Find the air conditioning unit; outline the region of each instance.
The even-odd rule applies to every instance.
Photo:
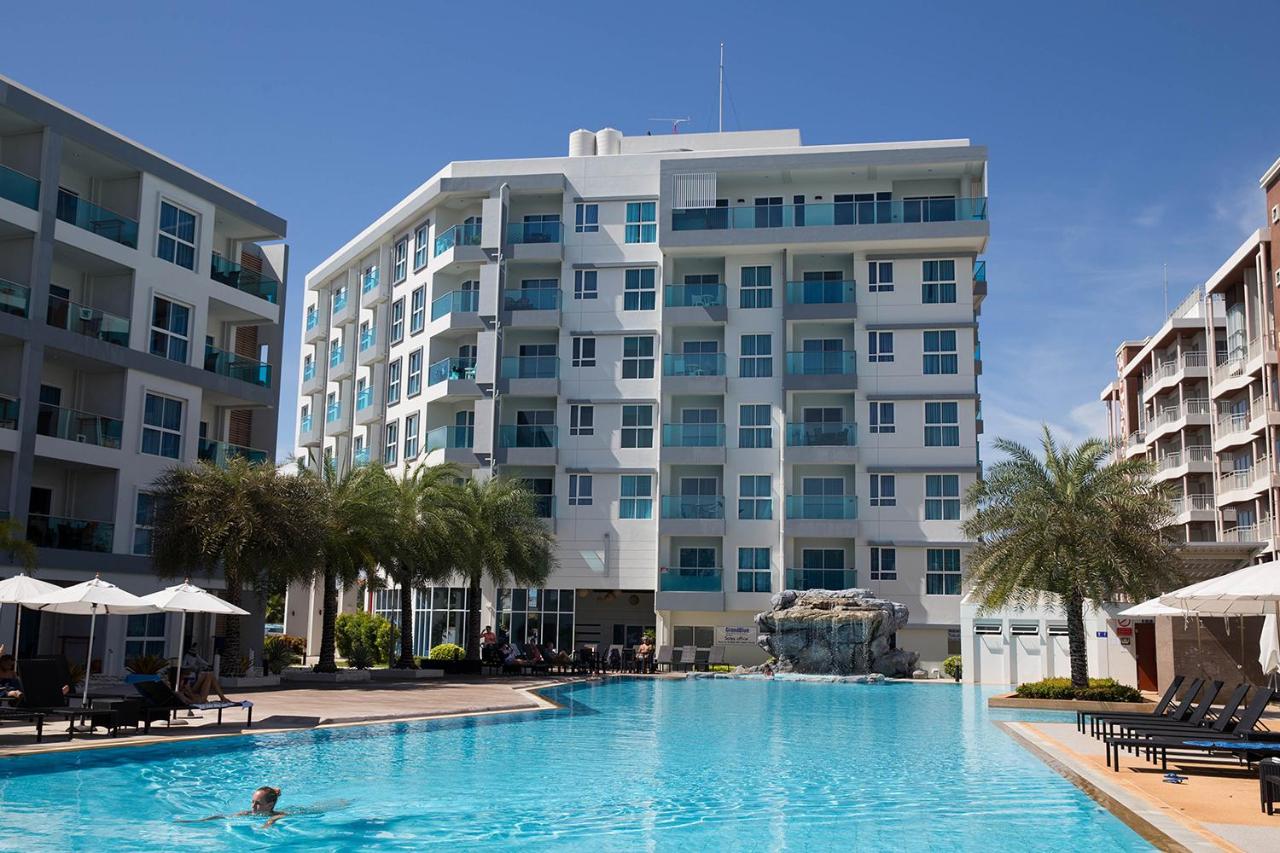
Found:
[[[79,307],[79,318],[83,321],[90,321],[94,319],[94,309],[87,307]]]
[[[87,440],[87,436],[84,434],[77,434],[76,441],[80,443],[85,443]]]
[[[1233,523],[1237,521],[1237,510],[1229,508],[1224,508],[1222,511],[1222,519],[1224,523],[1231,522]]]

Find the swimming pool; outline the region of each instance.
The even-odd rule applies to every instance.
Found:
[[[1151,850],[1139,836],[991,724],[991,719],[1014,719],[1013,712],[987,711],[983,688],[933,684],[843,685],[716,680],[666,681],[629,679],[554,688],[545,694],[567,707],[554,711],[217,739],[198,742],[0,759],[0,847],[21,839],[25,849],[140,850],[259,848],[315,850],[528,847],[571,850],[852,849],[1024,851],[1074,849]],[[283,787],[282,808],[317,805],[324,813],[287,818],[267,831],[251,818],[189,825],[174,820],[245,809],[252,789],[264,783]]]

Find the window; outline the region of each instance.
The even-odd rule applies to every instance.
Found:
[[[180,457],[183,411],[183,401],[159,395],[148,393],[145,397],[141,452],[176,459]]]
[[[951,303],[956,303],[955,264],[954,260],[923,261],[922,302],[926,304]]]
[[[874,507],[889,507],[896,506],[896,476],[891,474],[870,474],[870,505]]]
[[[152,613],[150,614],[134,614],[127,617],[124,657],[127,661],[139,656],[148,655],[163,657],[165,653],[167,617],[167,613]]]
[[[870,292],[890,292],[894,291],[893,276],[893,262],[871,261],[868,265],[868,283]]]
[[[943,330],[941,331],[924,331],[923,336],[923,371],[925,375],[940,374],[956,374],[958,370],[958,359],[956,349],[956,330]]]
[[[626,448],[651,448],[653,444],[653,407],[649,405],[623,405],[622,412],[621,447]]]
[[[742,267],[740,274],[740,307],[745,309],[750,308],[772,308],[772,292],[771,267],[767,266]]]
[[[894,359],[893,332],[871,331],[868,335],[868,352],[870,363],[892,363]]]
[[[407,397],[411,398],[417,396],[421,391],[423,360],[423,350],[420,348],[410,353],[408,361],[407,392]]]
[[[895,404],[891,402],[871,402],[869,406],[870,420],[870,432],[874,434],[890,434],[895,432]]]
[[[767,404],[740,405],[740,421],[738,447],[743,448],[768,448],[772,446],[771,407]]]
[[[740,347],[739,376],[744,378],[757,377],[772,377],[771,336],[768,334],[748,334],[741,336]]]
[[[699,649],[704,649],[712,647],[714,643],[715,628],[707,626],[674,626],[673,631],[673,644],[675,648],[683,648],[687,646],[694,646]]]
[[[416,288],[412,293],[411,298],[410,323],[410,334],[415,334],[419,333],[423,330],[425,321],[425,301],[426,297],[425,286]]]
[[[738,548],[737,592],[771,592],[771,577],[769,549],[765,547]]]
[[[624,277],[624,301],[623,310],[629,311],[642,310],[654,310],[656,303],[656,288],[655,284],[656,270],[652,268],[626,269]]]
[[[385,430],[384,455],[384,464],[389,465],[393,465],[397,463],[398,447],[398,422],[392,421],[386,425]]]
[[[959,476],[955,474],[925,475],[925,520],[958,520],[960,516]]]
[[[596,337],[573,337],[572,342],[572,367],[596,367]]]
[[[155,516],[155,497],[152,493],[139,491],[136,498],[135,516],[132,553],[136,555],[150,555],[152,551],[152,534]]]
[[[570,436],[594,436],[594,405],[572,404],[570,408]]]
[[[195,271],[197,214],[162,200],[160,208],[160,221],[156,255],[160,258],[190,270]]]
[[[389,364],[388,369],[387,400],[387,405],[393,405],[399,402],[401,391],[401,379],[402,359],[397,359]]]
[[[870,547],[870,580],[896,580],[896,549],[891,547],[874,547]]]
[[[958,402],[925,402],[925,446],[959,446]]]
[[[171,360],[182,363],[188,363],[190,308],[158,296],[153,298],[150,341],[150,353]]]
[[[771,476],[767,475],[740,475],[739,480],[739,495],[738,516],[739,520],[766,520],[772,518]]]
[[[679,547],[678,552],[678,568],[713,569],[717,568],[716,547]]]
[[[805,548],[801,552],[802,577],[806,588],[833,589],[842,589],[856,585],[856,578],[846,578],[845,551],[840,548]]]
[[[598,275],[596,270],[575,270],[574,299],[579,300],[594,300],[598,298]]]
[[[428,223],[424,223],[415,229],[414,240],[414,269],[417,270],[426,265],[428,261],[428,246],[429,242],[428,233]]]
[[[408,237],[401,239],[395,243],[393,257],[393,284],[399,283],[405,280],[407,276],[407,267]]]
[[[568,505],[573,506],[592,506],[593,490],[593,475],[581,474],[569,474],[569,492]]]
[[[625,336],[623,340],[622,379],[654,378],[654,338],[650,336]]]
[[[935,595],[959,595],[961,590],[960,549],[927,549],[926,574],[926,594]]]
[[[406,461],[415,459],[418,455],[419,450],[418,429],[420,414],[413,414],[406,417],[404,421],[404,457]]]
[[[392,303],[391,310],[390,341],[393,345],[402,342],[404,338],[404,299],[401,298]]]
[[[656,202],[627,202],[626,210],[625,243],[631,244],[638,243],[652,243],[656,242],[657,223],[656,218]]]
[[[576,203],[575,208],[575,232],[580,233],[594,233],[599,232],[598,203]]]
[[[648,475],[621,475],[619,515],[620,519],[651,519],[653,515],[652,484],[652,478]]]

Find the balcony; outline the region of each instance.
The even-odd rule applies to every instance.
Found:
[[[361,276],[361,290],[362,294],[368,293],[376,289],[379,283],[380,277],[378,269],[375,267],[370,270]]]
[[[27,520],[27,539],[38,547],[101,553],[109,553],[113,550],[114,524],[108,522],[30,514]]]
[[[706,423],[668,423],[662,425],[662,447],[661,462],[669,464],[724,464],[726,459],[725,442],[725,425],[721,423],[714,424]]]
[[[334,315],[337,315],[346,309],[349,304],[349,291],[345,287],[335,292],[332,299],[332,310]]]
[[[1232,527],[1224,528],[1221,541],[1225,542],[1246,544],[1262,542],[1269,538],[1270,524],[1270,518],[1263,518],[1256,524],[1237,525]]]
[[[326,423],[333,423],[337,421],[341,418],[342,410],[340,401],[335,401],[327,404],[326,417]]]
[[[363,352],[373,347],[376,341],[376,329],[371,327],[360,332],[359,340],[359,351]]]
[[[316,375],[316,365],[314,361],[307,361],[304,365],[302,371],[302,381],[305,383],[314,380]]]
[[[20,411],[20,401],[16,398],[0,395],[0,429],[17,430]]]
[[[280,282],[266,273],[249,269],[224,258],[215,252],[211,254],[211,279],[273,304],[278,304]]]
[[[664,391],[674,394],[691,393],[723,393],[727,387],[726,372],[726,355],[722,352],[715,353],[664,353],[662,363],[664,382]]]
[[[786,390],[853,390],[856,386],[856,353],[851,350],[832,351],[794,351],[785,353],[785,371],[784,386]]]
[[[40,180],[7,166],[0,165],[0,197],[34,210],[38,209]]]
[[[1270,480],[1270,457],[1262,457],[1250,466],[1228,470],[1219,475],[1216,501],[1218,506],[1238,502],[1268,487]]]
[[[983,197],[963,198],[904,199],[880,201],[825,203],[809,203],[798,205],[748,205],[723,207],[672,209],[671,231],[730,230],[919,223],[970,221],[985,221],[987,217],[987,199]]]
[[[724,610],[725,600],[723,589],[723,570],[719,568],[664,567],[659,569],[658,588],[655,595],[655,610],[683,610],[719,612]]]
[[[712,322],[719,323],[727,321],[727,294],[726,287],[723,283],[667,284],[664,289],[663,312],[663,320],[668,325],[696,324]]]
[[[514,222],[508,223],[506,231],[507,242],[511,244],[551,244],[560,243],[562,236],[562,223],[558,221],[534,221],[532,222]]]
[[[344,362],[344,347],[340,345],[330,349],[329,360],[330,368],[333,369],[338,367]]]
[[[530,465],[556,465],[558,457],[557,450],[558,428],[553,425],[525,425],[503,424],[498,427],[498,461],[502,463]]]
[[[987,283],[987,264],[986,260],[981,260],[975,262],[972,280],[975,285],[980,283],[984,285]]]
[[[199,438],[197,446],[197,456],[199,460],[211,463],[224,469],[230,460],[237,458],[244,458],[251,464],[261,464],[269,461],[268,452],[206,438]]]
[[[480,246],[482,227],[480,222],[457,224],[438,236],[434,243],[434,256],[439,256],[458,246]]]
[[[111,449],[120,449],[123,429],[122,421],[105,416],[41,403],[39,407],[36,430],[39,435],[103,447]]]
[[[476,359],[472,357],[448,357],[430,365],[428,372],[427,385],[431,386],[449,380],[469,380],[474,382],[476,378]]]
[[[438,451],[442,453],[442,458],[438,461],[463,465],[476,465],[477,461],[474,451],[475,428],[471,426],[448,425],[429,430],[424,437],[424,451],[429,454]]]
[[[129,346],[130,320],[59,297],[51,295],[48,300],[47,315],[48,325],[70,331],[116,345],[125,347]]]
[[[434,321],[449,314],[462,313],[476,313],[479,309],[479,290],[452,290],[433,300],[431,307],[431,320]]]
[[[661,535],[692,536],[723,536],[725,531],[724,511],[725,501],[723,495],[663,495],[660,499],[660,531]]]
[[[510,312],[535,311],[557,311],[560,306],[561,291],[559,287],[545,287],[541,288],[507,289],[502,292],[503,303],[502,310]]]
[[[365,387],[357,392],[355,405],[358,412],[367,408],[373,404],[374,398],[374,389],[371,387]]]
[[[367,446],[354,450],[352,460],[353,466],[358,467],[364,466],[370,464],[370,450]]]
[[[814,423],[787,423],[786,428],[786,444],[790,447],[851,447],[856,445],[856,423],[838,423],[816,422]]]
[[[1207,425],[1211,422],[1212,402],[1207,398],[1191,398],[1184,401],[1181,405],[1177,404],[1161,408],[1146,424],[1146,438],[1149,443],[1164,434],[1192,425]]]
[[[503,392],[518,396],[556,396],[559,392],[559,358],[555,356],[505,356],[500,359],[499,371],[500,387]]]
[[[1220,356],[1212,373],[1212,396],[1217,396],[1247,387],[1252,381],[1252,377],[1260,370],[1264,361],[1264,355],[1269,354],[1274,358],[1274,348],[1266,339],[1256,338],[1246,344],[1237,344],[1224,356]]]
[[[1196,521],[1202,521],[1211,522],[1215,520],[1216,508],[1214,494],[1192,494],[1173,498],[1170,502],[1170,513],[1173,523],[1184,523]]]
[[[300,437],[307,436],[312,432],[313,426],[313,420],[312,415],[308,414],[300,417],[299,426],[299,433]]]
[[[816,320],[852,317],[856,315],[856,281],[803,280],[787,282],[785,286],[785,319],[812,319]]]
[[[852,520],[857,518],[857,496],[847,495],[787,495],[785,501],[787,519],[810,520]]]
[[[138,241],[138,224],[135,220],[89,202],[67,191],[59,188],[56,215],[58,219],[128,247],[136,249]]]
[[[813,589],[818,590],[841,590],[855,588],[857,584],[857,571],[850,569],[836,570],[791,568],[785,570],[784,585],[786,589],[801,591]]]
[[[1189,473],[1213,473],[1213,449],[1206,445],[1191,445],[1183,449],[1163,454],[1156,463],[1155,480],[1162,481],[1179,478]]]
[[[0,279],[0,312],[22,317],[29,317],[30,295],[30,288],[7,280]]]
[[[206,344],[204,366],[205,371],[235,379],[262,387],[271,387],[272,368],[270,364],[246,357]],[[314,362],[311,366],[314,373]]]

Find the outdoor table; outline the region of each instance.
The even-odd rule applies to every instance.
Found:
[[[1263,811],[1268,815],[1273,815],[1275,804],[1280,798],[1280,758],[1269,758],[1261,761],[1259,778],[1260,796]]]

